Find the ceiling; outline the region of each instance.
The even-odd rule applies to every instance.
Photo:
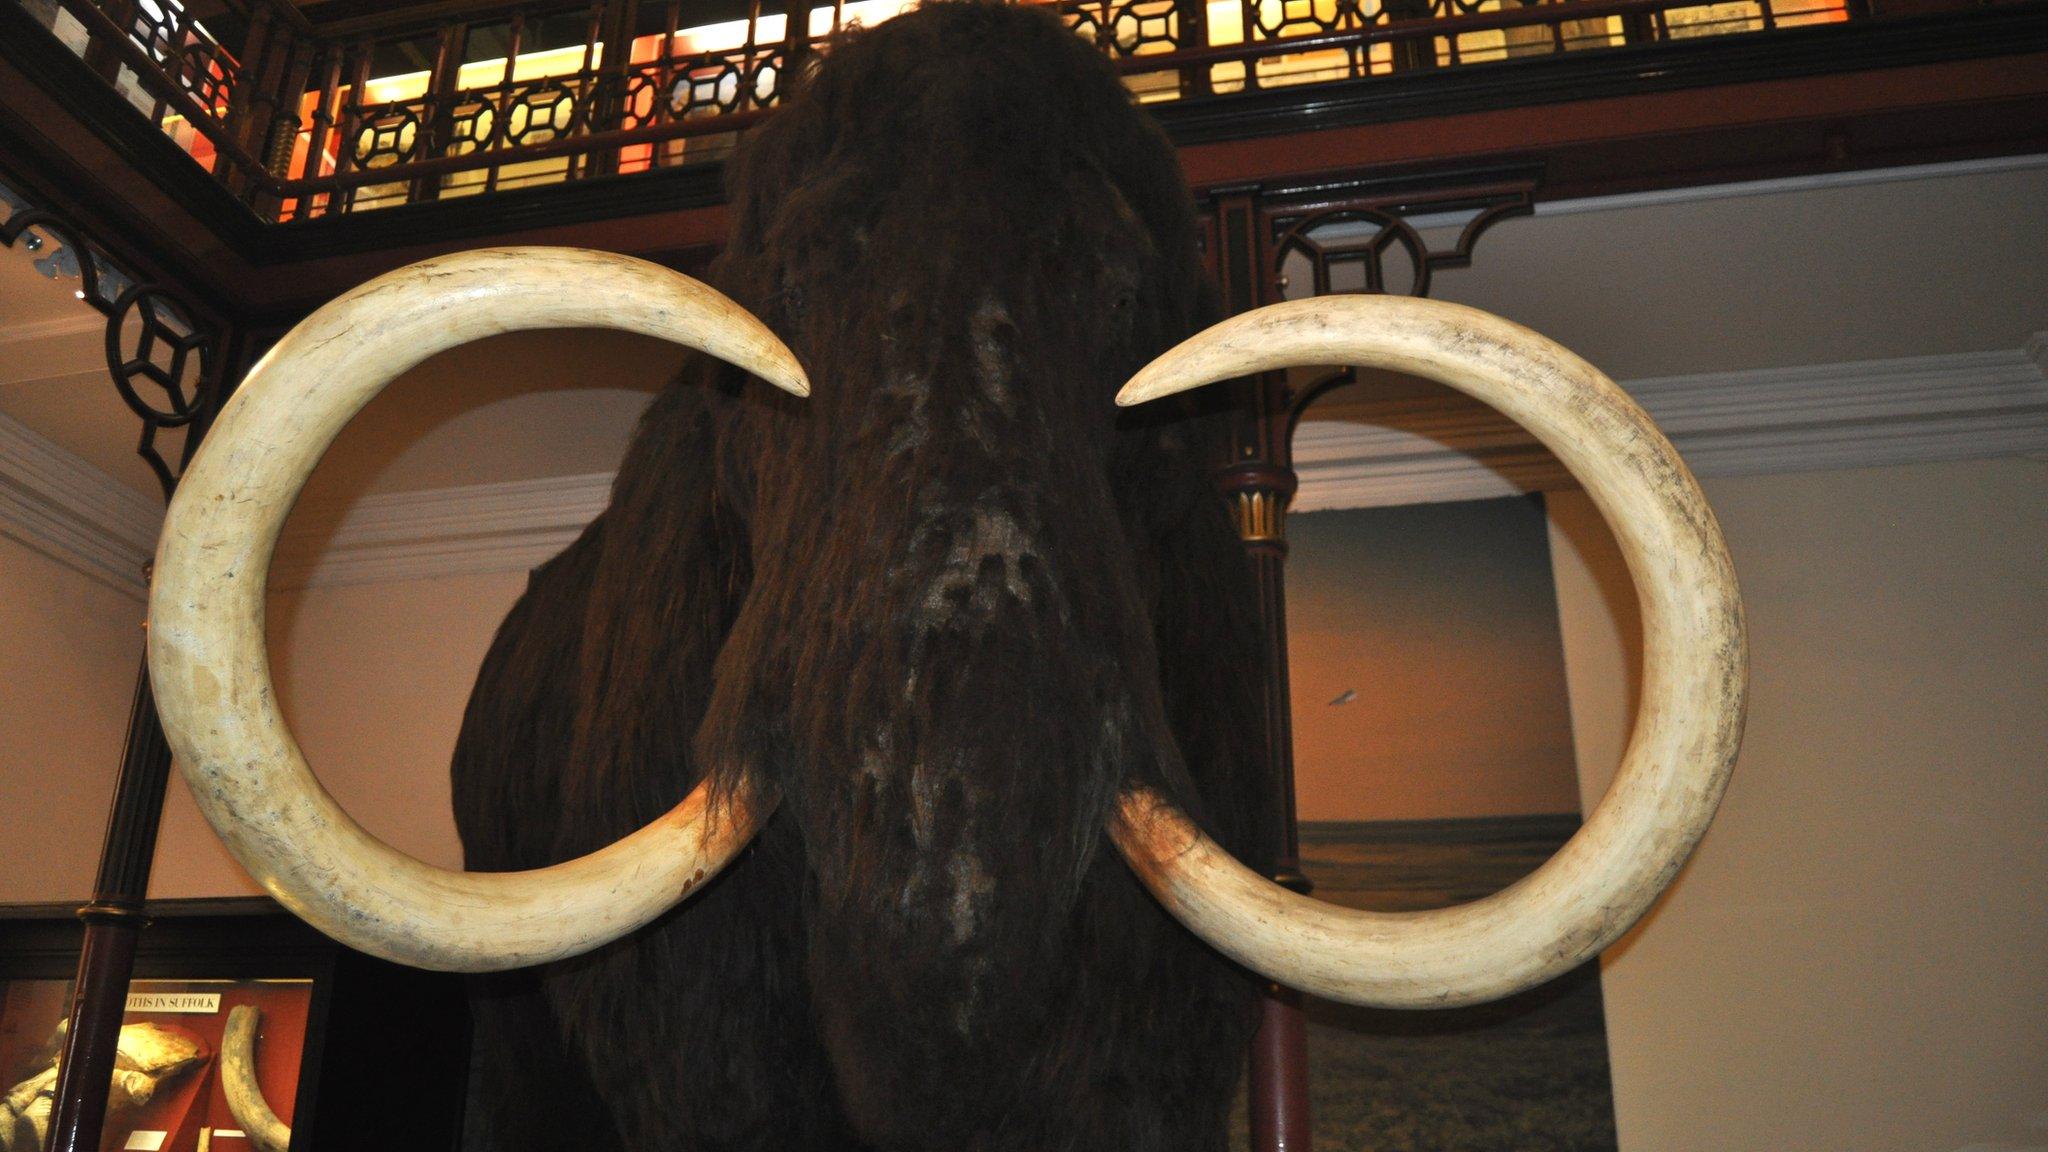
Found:
[[[86,459],[90,464],[125,484],[153,495],[158,491],[154,477],[133,449],[141,427],[123,404],[109,379],[104,350],[105,318],[78,297],[79,281],[50,259],[58,250],[53,242],[32,253],[21,243],[0,251],[0,412]]]
[[[1432,295],[1503,314],[1561,341],[1619,379],[2017,348],[2048,327],[2048,156],[1549,205],[1533,217],[1502,222],[1480,240],[1472,268],[1438,273]],[[318,499],[342,503],[359,494],[609,471],[647,398],[674,371],[681,354],[643,337],[580,332],[509,336],[437,357],[396,384],[346,431],[313,485]],[[70,296],[74,282],[46,280],[17,249],[0,255],[0,413],[50,438],[132,488],[154,493],[154,480],[132,453],[138,428],[106,381],[97,316]],[[1316,417],[1343,418],[1360,396],[1334,394]]]
[[[61,258],[57,244],[47,243],[38,251],[28,251],[25,240],[0,255],[0,317],[5,317],[5,327],[11,331],[25,325],[73,324],[82,325],[97,313],[77,298],[78,282],[69,262]]]

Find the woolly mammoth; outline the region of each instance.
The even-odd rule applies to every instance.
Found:
[[[708,287],[640,261],[571,250],[506,249],[439,258],[377,279],[318,311],[274,348],[223,413],[181,486],[165,528],[152,603],[152,669],[163,718],[203,809],[242,863],[286,905],[350,946],[406,963],[477,973],[477,1078],[493,1099],[472,1136],[488,1148],[1218,1149],[1261,976],[1358,1004],[1442,1006],[1501,996],[1576,966],[1626,930],[1690,851],[1717,802],[1739,733],[1744,660],[1739,603],[1720,537],[1688,472],[1626,395],[1560,347],[1492,316],[1423,301],[1347,298],[1282,305],[1208,327],[1191,205],[1170,148],[1090,48],[1037,12],[947,4],[894,20],[841,47],[750,141],[732,176],[733,234]],[[1196,386],[1289,364],[1370,363],[1435,377],[1494,404],[1553,447],[1606,511],[1641,586],[1648,653],[1636,737],[1613,791],[1555,860],[1499,896],[1443,912],[1381,916],[1326,907],[1263,880],[1275,824],[1260,746],[1258,624],[1245,557],[1208,477],[1214,431]],[[453,777],[469,872],[432,869],[373,840],[317,786],[273,701],[262,633],[264,576],[279,527],[312,465],[348,417],[392,377],[434,352],[495,331],[587,324],[666,336],[708,355],[654,401],[628,451],[606,512],[532,580],[487,656],[463,726]]]

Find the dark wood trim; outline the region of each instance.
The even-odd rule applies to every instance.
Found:
[[[1252,1152],[1312,1152],[1313,1133],[1303,996],[1294,990],[1272,984],[1261,1004],[1261,1023],[1254,1036],[1247,1087],[1247,1109]]]
[[[2048,0],[1982,10],[1604,50],[1181,102],[1152,109],[1178,140],[1191,180],[1202,190],[1245,181],[1353,180],[1393,168],[1417,174],[1482,164],[1542,164],[1547,197],[2017,152],[2048,144]],[[677,255],[696,263],[723,238],[723,173],[708,164],[278,225],[263,224],[14,5],[0,4],[0,150],[20,170],[48,173],[41,195],[132,251],[158,253],[167,273],[226,313],[270,318],[291,317],[367,276],[438,251],[485,242],[573,243]]]
[[[268,896],[239,896],[160,899],[145,902],[142,913],[151,921],[211,916],[227,917],[284,914],[282,906]],[[64,921],[75,927],[78,904],[71,901],[52,902],[0,903],[0,922],[47,920]]]
[[[1269,373],[1231,385],[1239,402],[1228,460],[1218,462],[1217,483],[1229,501],[1252,568],[1263,636],[1264,694],[1262,740],[1273,787],[1276,846],[1273,880],[1304,894],[1312,887],[1300,868],[1293,761],[1286,612],[1284,512],[1298,482],[1285,452],[1291,421],[1285,402],[1285,373]],[[1299,993],[1268,983],[1261,1001],[1260,1022],[1248,1055],[1247,1094],[1252,1152],[1310,1152],[1312,1137],[1304,1021]],[[1271,271],[1271,231],[1266,190],[1255,183],[1213,192],[1205,204],[1213,222],[1211,263],[1226,314],[1238,314],[1274,301],[1279,292]]]
[[[2048,3],[2034,2],[1933,16],[1830,25],[1557,54],[1403,74],[1160,103],[1150,109],[1182,147],[1366,125],[1600,99],[2048,51]]]
[[[1882,70],[1599,98],[1556,104],[1329,128],[1181,148],[1183,167],[1198,190],[1249,182],[1340,180],[1357,172],[1422,171],[1520,163],[1543,166],[1545,199],[1947,159],[2032,151],[2048,136],[2048,51],[2022,55],[1926,64]]]
[[[1482,844],[1502,841],[1536,840],[1565,843],[1584,822],[1578,812],[1402,820],[1350,821],[1304,821],[1299,824],[1300,839],[1307,844]]]
[[[554,228],[568,223],[656,215],[649,207],[659,205],[659,215],[694,209],[721,208],[725,202],[723,164],[706,164],[495,192],[487,197],[428,202],[357,214],[326,215],[301,223],[276,225],[259,264],[273,265],[445,239],[502,234],[513,231]]]
[[[138,671],[124,753],[118,773],[91,902],[77,912],[84,928],[50,1130],[52,1152],[88,1152],[99,1148],[128,986],[145,917],[142,910],[172,757],[155,711],[146,665]]]
[[[0,4],[0,58],[61,106],[62,111],[102,141],[139,177],[148,179],[200,217],[222,238],[238,246],[256,243],[262,234],[264,223],[122,97],[17,4]],[[5,88],[0,88],[0,124],[15,118],[16,102]]]

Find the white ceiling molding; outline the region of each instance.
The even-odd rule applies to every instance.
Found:
[[[1890,183],[2048,169],[2048,152],[2013,156],[1989,157],[1928,164],[1816,173],[1797,176],[1538,202],[1534,212],[1541,217],[1584,213],[1864,186]]]
[[[1625,385],[1674,440],[1694,471],[1703,476],[1751,475],[2048,452],[2048,333],[2041,333],[2025,349],[1649,379]],[[528,570],[561,551],[609,501],[610,474],[587,474],[366,496],[342,507],[307,506],[293,513],[273,568],[273,588],[294,589]],[[1346,406],[1347,422],[1306,421],[1295,436],[1299,511],[1480,499],[1573,485],[1546,451],[1499,415],[1457,395]],[[152,502],[10,419],[0,415],[0,531],[138,597],[161,512]]]
[[[1624,384],[1671,438],[1696,474],[1704,476],[1759,475],[2048,452],[2048,332],[2016,351],[1958,354],[1647,379]],[[1501,416],[1456,394],[1345,408],[1346,421],[1305,421],[1295,434],[1295,465],[1301,483],[1293,510],[1308,511],[1475,499],[1576,486],[1555,459]]]
[[[10,325],[0,332],[0,387],[94,372],[104,376],[107,370],[104,348],[105,318],[80,305],[85,315]]]
[[[18,541],[83,574],[142,600],[145,594],[144,569],[153,552],[163,510],[150,498],[117,482],[88,462],[0,413],[0,534]]]
[[[2014,156],[1992,157],[1918,165],[1816,173],[1797,176],[1553,200],[1538,200],[1533,207],[1535,217],[1553,217],[1728,200],[1749,197],[1824,191],[1921,180],[1959,178],[2048,169],[2048,152]],[[1461,228],[1479,213],[1479,208],[1445,212],[1421,213],[1403,217],[1411,227],[1422,230]],[[1327,226],[1316,231],[1317,236],[1334,239],[1377,232],[1379,225],[1367,220]]]
[[[1997,456],[2048,450],[2048,332],[2021,351],[1989,352],[1650,379],[1626,385],[1669,433],[1696,472],[1706,476],[1750,475]],[[319,586],[531,569],[566,546],[609,499],[610,475],[595,474],[364,497],[338,521],[311,509],[295,514],[276,569],[276,587]],[[1461,397],[1447,395],[1346,411],[1376,424],[1307,422],[1296,435],[1297,511],[1480,499],[1573,485],[1549,454],[1503,417]]]
[[[563,550],[609,502],[611,474],[588,474],[373,495],[358,499],[342,510],[307,507],[295,510],[283,536],[273,568],[271,586],[277,590],[528,570]]]

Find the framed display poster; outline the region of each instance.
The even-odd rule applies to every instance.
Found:
[[[313,1005],[314,981],[299,979],[137,979],[129,987],[102,1152],[284,1152],[288,1148]],[[7,980],[0,992],[0,1083],[7,1086],[0,1108],[0,1152],[40,1152],[54,1097],[70,982],[56,979]]]

